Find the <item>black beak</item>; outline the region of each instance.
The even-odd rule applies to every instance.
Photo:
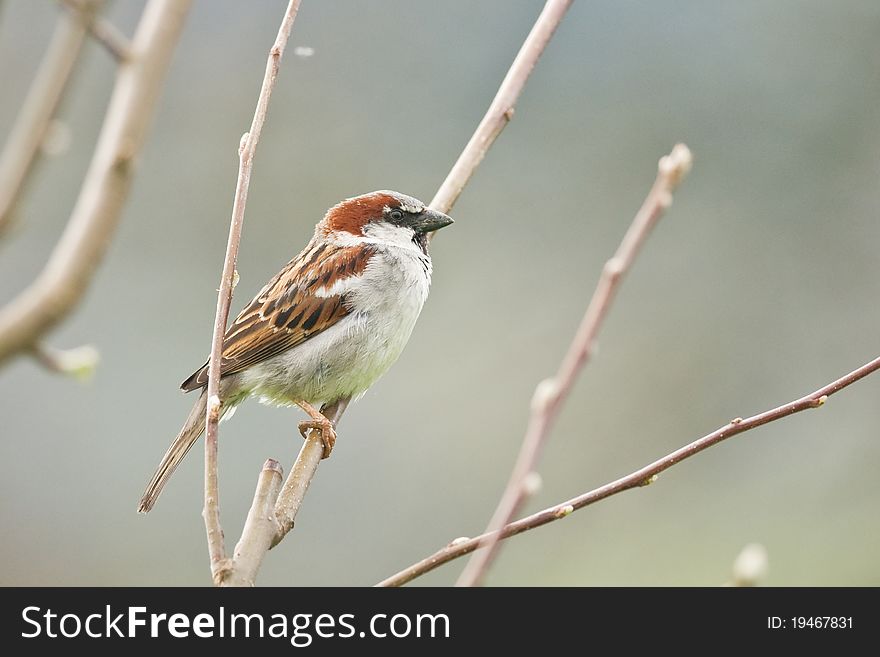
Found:
[[[418,215],[411,224],[411,228],[417,233],[429,233],[440,229],[453,223],[453,219],[442,213],[429,208]]]

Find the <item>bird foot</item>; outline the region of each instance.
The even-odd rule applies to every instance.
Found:
[[[320,432],[323,445],[323,451],[322,460],[329,457],[335,445],[336,439],[336,432],[331,422],[317,410],[307,404],[301,403],[300,405],[311,417],[311,419],[299,423],[298,427],[300,432],[305,440],[308,436],[307,432],[310,430],[316,430]]]

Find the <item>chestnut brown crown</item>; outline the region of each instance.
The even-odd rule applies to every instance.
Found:
[[[398,192],[387,190],[380,190],[347,199],[330,208],[319,225],[319,229],[325,232],[347,232],[353,235],[363,236],[368,225],[383,222],[396,226],[411,229],[416,236],[432,232],[451,224],[453,220],[445,214],[426,207],[424,203],[415,198]]]

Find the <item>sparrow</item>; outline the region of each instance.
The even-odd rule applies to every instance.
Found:
[[[393,191],[382,190],[347,199],[330,208],[316,227],[310,243],[274,276],[232,322],[224,337],[220,370],[220,418],[228,418],[242,401],[252,396],[272,405],[299,406],[311,418],[298,425],[303,437],[310,428],[320,431],[326,459],[330,454],[336,439],[335,426],[315,407],[323,403],[322,409],[358,398],[397,360],[409,338],[429,291],[433,264],[428,252],[428,235],[454,222],[451,218],[412,197]],[[207,402],[208,362],[181,383],[183,391],[202,391],[178,435],[168,449],[139,502],[138,512],[148,513],[179,463],[204,431]]]

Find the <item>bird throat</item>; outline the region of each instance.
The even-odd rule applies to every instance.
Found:
[[[422,252],[426,255],[428,255],[428,233],[416,233],[413,238],[413,243],[417,245]]]

